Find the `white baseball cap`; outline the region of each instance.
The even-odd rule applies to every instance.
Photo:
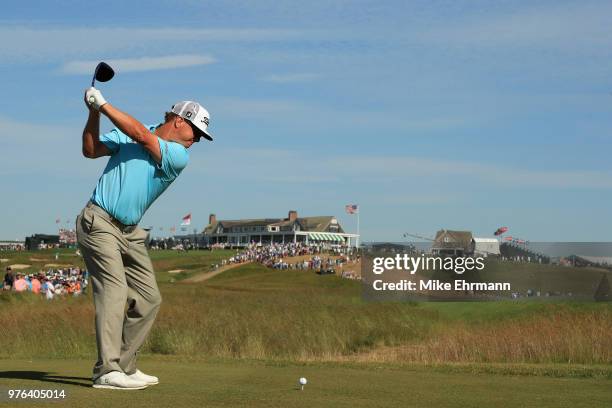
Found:
[[[193,101],[181,101],[173,105],[171,111],[181,117],[187,120],[192,124],[201,132],[201,136],[211,141],[214,140],[212,136],[207,130],[210,118],[209,112],[198,103]]]

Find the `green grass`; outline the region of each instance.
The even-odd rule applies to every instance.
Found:
[[[158,282],[171,282],[181,280],[198,273],[210,271],[213,264],[220,264],[221,260],[227,259],[237,252],[233,250],[196,251],[182,252],[169,250],[157,250],[149,252],[157,277]],[[76,249],[49,249],[37,251],[0,251],[0,258],[9,260],[2,263],[2,278],[6,266],[13,264],[32,265],[28,268],[13,271],[28,274],[50,269],[44,265],[51,264],[65,265],[84,268],[84,263],[81,257],[76,255]],[[183,268],[184,272],[172,274],[166,273],[169,271]],[[58,253],[58,259],[54,258]]]
[[[0,293],[0,388],[7,386],[22,388],[65,388],[69,395],[66,406],[110,406],[114,403],[134,403],[140,406],[341,406],[361,407],[391,406],[466,407],[477,406],[592,407],[612,405],[612,305],[599,303],[539,302],[368,303],[361,298],[361,283],[332,276],[319,276],[311,271],[273,270],[252,263],[225,272],[205,282],[188,284],[166,271],[185,268],[184,278],[205,270],[234,251],[194,252],[152,251],[152,257],[163,298],[161,311],[141,354],[141,369],[160,376],[162,384],[140,392],[113,392],[91,389],[89,378],[96,353],[91,294],[78,298],[61,298],[50,302],[33,294]],[[55,251],[41,251],[33,253],[0,254],[15,263],[56,263],[80,262],[70,251],[61,251],[59,261],[49,260]],[[296,379],[304,375],[311,381],[304,392],[295,389]]]
[[[159,357],[142,359],[139,364],[143,371],[159,376],[160,384],[141,391],[96,390],[90,387],[91,361],[70,359],[54,360],[7,360],[1,362],[0,389],[5,390],[9,388],[64,389],[67,397],[60,406],[73,407],[143,406],[158,407],[233,407],[238,406],[261,407],[407,407],[466,407],[485,406],[508,407],[606,407],[612,405],[611,381],[603,378],[559,378],[540,376],[513,376],[463,371],[448,372],[424,367],[400,368],[365,365],[355,366],[336,364],[271,364],[264,362],[238,360],[197,360]],[[310,380],[303,392],[297,388],[297,379],[303,376]],[[48,402],[29,402],[22,406],[47,406]]]
[[[236,250],[193,251],[185,252],[180,252],[168,250],[149,251],[156,273],[157,280],[161,283],[179,281],[199,273],[210,271],[215,263],[219,265],[223,259],[227,259],[236,253]],[[183,269],[183,272],[170,274],[167,271]]]
[[[163,302],[157,321],[142,352],[157,355],[203,355],[222,358],[309,361],[366,361],[407,364],[478,363],[514,363],[610,364],[612,357],[612,306],[608,304],[582,303],[532,303],[510,302],[460,303],[369,303],[362,300],[359,282],[328,276],[319,276],[310,271],[274,270],[250,263],[228,271],[205,282],[196,284],[160,282]],[[0,326],[12,328],[0,333],[0,357],[12,356],[26,358],[33,354],[43,357],[86,357],[95,354],[92,300],[87,298],[56,299],[52,303],[30,294],[1,293],[0,298]],[[195,262],[196,253],[180,253],[161,260],[171,269]],[[48,341],[40,342],[41,336]]]

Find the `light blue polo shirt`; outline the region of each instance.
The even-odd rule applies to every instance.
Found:
[[[175,142],[168,142],[158,137],[161,154],[161,164],[156,163],[152,156],[142,145],[135,142],[125,134],[118,129],[114,129],[108,133],[100,135],[99,139],[112,153],[103,174],[99,180],[91,198],[94,203],[104,209],[112,216],[124,224],[129,225],[137,224],[150,206],[168,187],[188,164],[189,156],[187,149],[183,146]],[[152,133],[158,125],[148,127]]]

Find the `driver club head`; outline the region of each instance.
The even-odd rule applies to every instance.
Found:
[[[96,67],[94,75],[92,81],[92,88],[95,84],[96,80],[100,82],[106,82],[112,79],[114,75],[114,70],[108,64],[104,62],[100,62]]]

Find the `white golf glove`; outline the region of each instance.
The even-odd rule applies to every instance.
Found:
[[[93,87],[91,87],[86,90],[85,96],[85,100],[88,104],[90,106],[97,110],[102,106],[107,103],[100,91]]]

